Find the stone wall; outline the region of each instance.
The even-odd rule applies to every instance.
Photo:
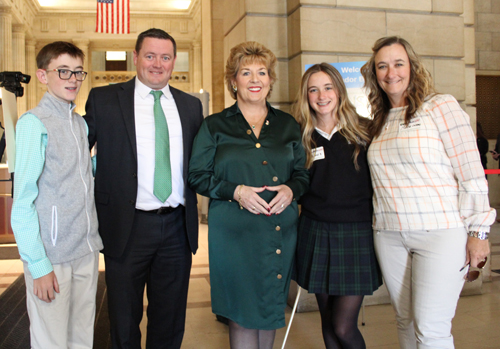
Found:
[[[500,76],[500,0],[475,0],[475,43],[476,75]],[[490,204],[495,207],[500,207],[500,177],[497,175],[488,175]],[[491,158],[491,154],[488,154],[488,168],[493,169],[498,169],[498,163]],[[490,139],[490,150],[495,148],[496,139]]]
[[[476,67],[478,74],[487,75],[500,75],[500,0],[475,0],[475,10],[476,26],[475,37],[476,45],[475,49],[476,57]]]
[[[213,0],[212,3],[212,68],[212,92],[211,97],[213,109],[212,112],[215,113],[219,112],[224,109],[224,92],[225,88],[224,81],[224,69],[225,65],[224,48],[224,30],[223,26],[225,9],[223,0]]]
[[[438,91],[454,95],[462,103],[475,125],[475,97],[474,6],[473,0],[308,0],[213,0],[213,3],[223,4],[224,62],[231,47],[243,41],[250,40],[258,41],[270,48],[278,58],[278,79],[269,102],[287,111],[295,99],[305,64],[325,61],[329,63],[365,60],[370,56],[371,48],[376,39],[384,36],[399,35],[407,39],[424,59],[426,66],[434,78]],[[225,105],[229,105],[233,102],[226,92]]]
[[[225,10],[223,20],[224,42],[224,64],[227,59],[230,49],[236,45],[244,41],[258,41],[274,52],[278,59],[276,70],[277,74],[277,81],[273,87],[273,91],[270,98],[270,102],[276,106],[287,110],[290,100],[288,92],[288,77],[289,55],[287,47],[287,21],[286,2],[283,0],[213,0],[216,1],[223,1]],[[225,107],[231,105],[234,101],[225,89]]]

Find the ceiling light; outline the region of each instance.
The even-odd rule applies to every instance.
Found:
[[[40,5],[40,6],[44,7],[55,6],[57,2],[57,0],[38,0],[38,2]]]
[[[106,60],[109,61],[126,61],[126,52],[124,51],[106,51]]]
[[[172,1],[172,6],[177,9],[181,9],[184,10],[189,8],[191,1],[189,0],[175,0],[177,1]]]

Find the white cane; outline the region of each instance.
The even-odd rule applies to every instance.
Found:
[[[281,349],[284,349],[285,347],[286,341],[291,327],[298,303],[300,296],[301,291],[301,287],[299,286],[297,286],[297,290],[298,288],[296,299],[294,305],[289,323],[287,329],[284,339],[283,344]]]

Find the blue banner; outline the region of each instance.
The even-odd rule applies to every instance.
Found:
[[[357,61],[355,62],[329,63],[333,66],[339,71],[342,77],[347,89],[352,88],[363,88],[364,80],[360,72],[361,67],[367,62],[365,61]],[[314,64],[310,64],[305,66],[306,70]]]

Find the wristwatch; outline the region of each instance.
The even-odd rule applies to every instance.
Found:
[[[468,236],[475,237],[481,240],[487,240],[488,238],[489,233],[487,232],[479,232],[469,231],[468,234]]]

